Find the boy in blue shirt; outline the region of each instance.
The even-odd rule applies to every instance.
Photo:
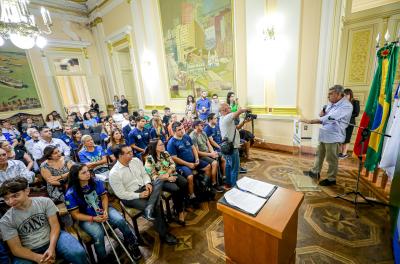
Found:
[[[218,152],[220,152],[220,145],[222,142],[222,138],[219,126],[218,125],[218,119],[214,112],[208,115],[208,123],[206,127],[204,129],[205,134],[206,132],[208,139],[209,137],[210,142],[214,149]]]
[[[198,153],[189,136],[185,134],[184,128],[181,122],[174,122],[172,125],[172,129],[175,135],[168,141],[167,150],[173,160],[176,164],[176,170],[188,180],[188,186],[189,198],[193,205],[197,205],[196,197],[194,191],[193,170],[200,170],[204,171],[206,175],[211,175],[211,165],[204,161],[199,159]]]
[[[140,116],[136,118],[136,128],[129,132],[128,139],[129,144],[131,144],[131,146],[135,151],[135,156],[141,160],[141,156],[145,151],[150,140],[150,132],[149,130],[145,128],[146,123],[146,119],[142,116]]]
[[[198,114],[200,120],[204,121],[205,120],[206,120],[210,112],[211,105],[211,101],[207,98],[207,91],[202,90],[204,91],[201,92],[201,97],[197,100],[196,105],[196,110]]]

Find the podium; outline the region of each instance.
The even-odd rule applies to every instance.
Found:
[[[297,240],[298,210],[304,198],[303,193],[290,190],[284,188],[278,187],[268,201],[255,217],[239,211],[229,206],[218,202],[217,209],[222,212],[224,224],[224,236],[226,259],[226,263],[247,264],[265,264],[263,263],[273,264],[277,263],[282,264],[294,264],[296,255],[295,252]]]

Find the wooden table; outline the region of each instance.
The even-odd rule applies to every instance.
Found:
[[[221,203],[217,203],[217,209],[221,211],[223,215],[224,227],[224,235],[226,259],[226,263],[253,264],[295,263],[295,252],[297,240],[298,210],[303,200],[303,193],[290,190],[278,187],[271,197],[255,218]]]

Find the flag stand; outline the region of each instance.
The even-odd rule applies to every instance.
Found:
[[[365,142],[369,137],[371,133],[376,133],[381,135],[385,137],[392,137],[389,135],[374,131],[371,131],[369,128],[357,126],[354,124],[339,120],[336,120],[336,121],[344,123],[350,126],[356,127],[362,129],[360,144],[361,144],[361,150],[359,155],[358,156],[359,161],[358,172],[355,189],[351,191],[334,197],[351,203],[354,204],[354,208],[356,217],[358,218],[359,217],[357,212],[358,208],[359,200],[358,202],[358,197],[360,197],[364,200],[363,204],[370,204],[368,205],[378,204],[386,206],[388,206],[389,205],[380,201],[374,200],[373,200],[366,198],[359,190],[359,184],[361,176],[361,173],[363,165],[363,154],[365,143]],[[350,195],[354,195],[354,200],[346,199],[347,198],[345,197]]]

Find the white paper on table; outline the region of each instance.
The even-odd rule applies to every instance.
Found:
[[[231,205],[239,208],[242,210],[251,214],[256,214],[265,203],[266,199],[261,198],[250,193],[242,191],[236,188],[232,188],[232,189],[224,194],[224,197],[227,202]]]
[[[276,186],[274,185],[247,177],[244,177],[237,181],[237,186],[242,190],[250,192],[262,197],[268,197],[268,196],[274,188]]]

